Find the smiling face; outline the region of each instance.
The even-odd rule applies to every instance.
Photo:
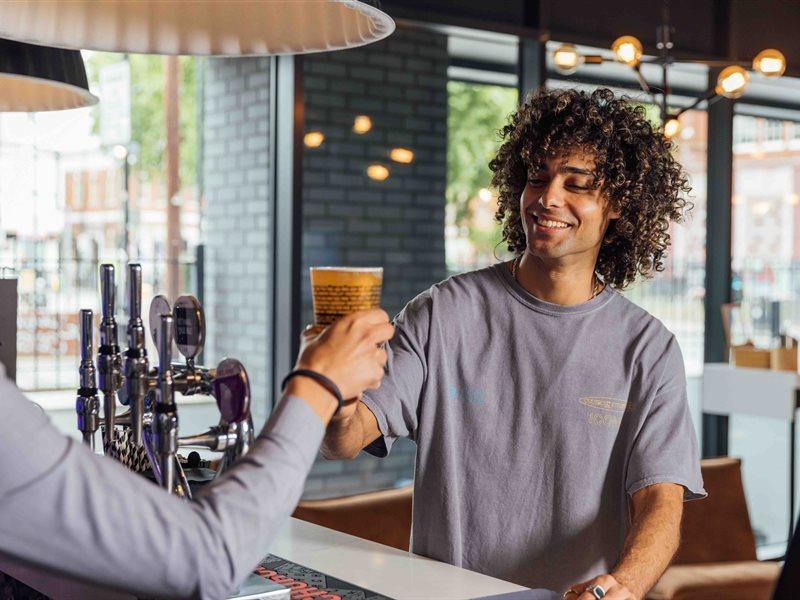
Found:
[[[606,230],[611,220],[619,217],[619,213],[609,210],[609,204],[602,192],[602,182],[596,182],[593,173],[595,165],[592,156],[577,152],[547,159],[539,171],[529,171],[528,180],[520,198],[520,213],[526,237],[528,254],[547,260],[560,260],[570,257],[578,259],[582,257],[595,262]]]

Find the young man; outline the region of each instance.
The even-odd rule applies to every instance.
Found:
[[[521,106],[503,131],[504,141],[491,165],[505,241],[515,260],[449,278],[413,299],[395,319],[396,333],[389,345],[388,373],[379,390],[366,393],[333,420],[322,447],[328,458],[353,457],[361,450],[384,457],[400,435],[417,442],[412,551],[520,584],[563,591],[566,599],[640,600],[662,574],[678,546],[683,500],[704,497],[696,442],[687,404],[683,360],[675,338],[659,321],[615,291],[662,268],[670,221],[679,220],[686,206],[687,178],[671,153],[671,143],[647,121],[644,111],[602,89],[589,94],[572,90],[538,93]]]
[[[339,403],[324,376],[347,398],[380,385],[387,354],[379,347],[394,331],[384,310],[370,310],[346,316],[304,346],[295,367],[305,372],[290,379],[281,399],[250,452],[220,479],[206,486],[195,502],[179,500],[112,460],[94,455],[83,445],[58,433],[41,410],[24,398],[0,368],[0,401],[3,406],[4,431],[0,438],[0,562],[11,573],[41,571],[147,597],[224,599],[268,552],[269,544],[296,504],[328,422]]]

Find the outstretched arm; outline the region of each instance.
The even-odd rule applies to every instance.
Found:
[[[272,539],[298,501],[307,474],[315,458],[327,423],[337,406],[333,395],[310,378],[295,377],[252,448],[223,478],[206,487],[195,502],[183,502],[111,460],[93,454],[88,448],[61,435],[38,407],[26,399],[0,371],[0,400],[3,404],[4,430],[0,440],[0,554],[17,563],[148,597],[225,598],[267,552]],[[384,311],[370,311],[343,319],[305,349],[296,366],[324,374],[350,397],[379,384],[387,354],[376,347],[394,333]]]

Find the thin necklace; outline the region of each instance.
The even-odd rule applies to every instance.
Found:
[[[603,285],[595,273],[593,276],[593,292],[591,296],[587,301],[594,299],[603,289]],[[521,257],[517,255],[514,259],[512,263],[512,275],[516,282],[518,281],[517,276],[518,265],[520,261]]]

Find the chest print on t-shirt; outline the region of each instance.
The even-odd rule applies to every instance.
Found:
[[[622,417],[629,408],[628,402],[622,399],[606,397],[581,397],[577,401],[585,407],[582,412],[590,425],[594,426],[618,429],[622,421]]]
[[[486,396],[483,389],[465,384],[460,385],[462,386],[448,385],[448,396],[449,400],[472,404],[481,405],[486,404]]]

